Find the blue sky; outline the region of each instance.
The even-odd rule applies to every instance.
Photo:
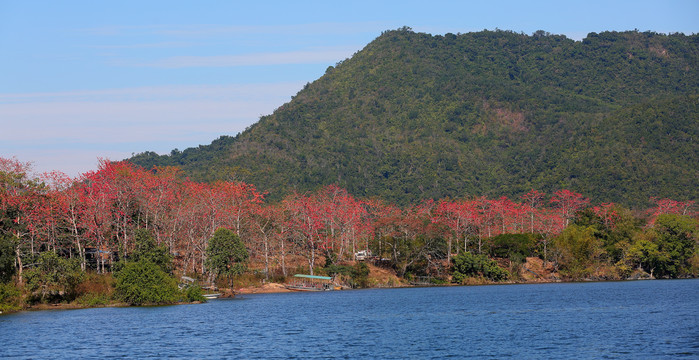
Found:
[[[327,67],[351,56],[386,30],[407,26],[418,32],[438,34],[500,29],[527,33],[542,30],[580,40],[589,32],[634,30],[692,34],[699,32],[699,1],[430,1],[195,1],[60,1],[0,0],[0,147],[0,157],[16,157],[21,161],[32,162],[37,172],[60,170],[72,176],[96,168],[99,157],[118,161],[135,153],[150,150],[162,153],[208,143],[221,135],[234,135],[288,101],[307,83],[319,78]]]

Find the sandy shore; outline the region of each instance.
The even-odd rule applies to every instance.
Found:
[[[274,293],[278,293],[293,292],[286,288],[285,285],[278,283],[266,283],[261,286],[257,287],[249,287],[237,289],[235,293],[244,294],[253,294]]]

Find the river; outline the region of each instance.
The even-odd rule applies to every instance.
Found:
[[[275,358],[282,359],[335,358],[408,359],[452,358],[535,359],[555,358],[584,359],[656,359],[699,358],[699,279],[613,282],[384,289],[327,292],[245,295],[233,300],[214,300],[204,304],[132,308],[105,308],[24,312],[0,316],[0,358],[38,359],[61,358],[212,358]]]

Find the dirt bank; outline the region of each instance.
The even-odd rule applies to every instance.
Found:
[[[241,288],[236,290],[236,293],[241,294],[251,294],[272,293],[278,293],[293,292],[286,288],[284,284],[276,283],[265,283],[258,287],[247,287]]]

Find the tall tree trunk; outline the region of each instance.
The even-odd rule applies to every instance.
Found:
[[[23,273],[22,268],[23,268],[20,251],[19,244],[18,244],[15,250],[16,254],[16,259],[18,270],[18,280],[19,286],[23,286]]]
[[[314,275],[314,271],[315,253],[315,249],[312,243],[311,245],[311,255],[309,259],[310,275]]]
[[[81,270],[84,272],[86,269],[86,260],[85,251],[81,245],[79,240],[77,241],[76,241],[78,248],[79,254],[81,261],[80,266],[81,264]]]
[[[269,248],[268,239],[266,235],[264,237],[264,242],[265,262],[265,280],[268,281],[269,279]]]
[[[281,260],[282,272],[285,278],[287,276],[287,272],[285,260],[285,242],[283,238],[282,237],[281,244]]]
[[[452,244],[452,240],[451,236],[449,236],[448,243],[447,255],[447,259],[449,262],[451,258]]]

